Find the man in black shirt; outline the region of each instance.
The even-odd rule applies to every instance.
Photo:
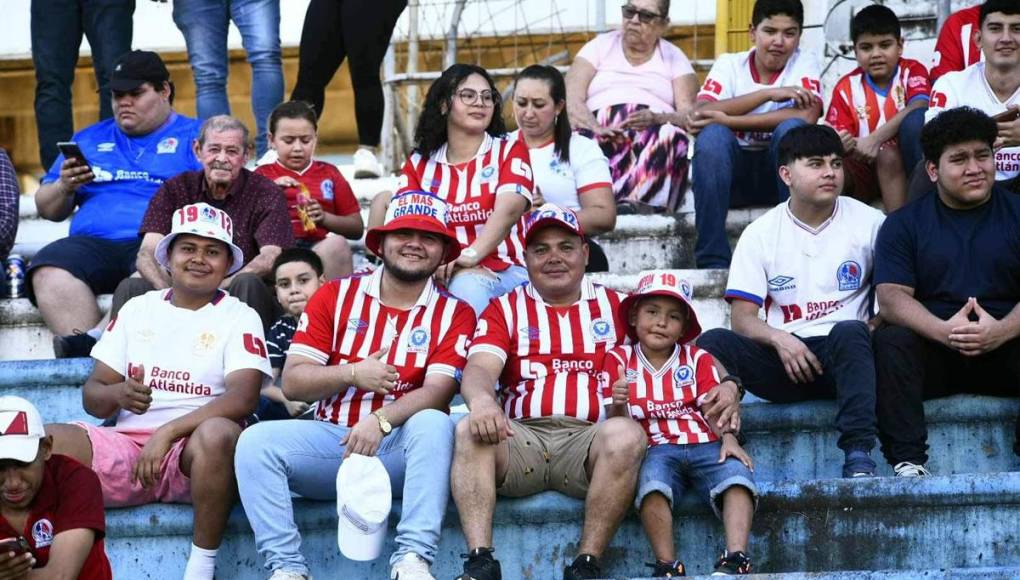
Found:
[[[1020,378],[1020,197],[995,185],[995,162],[993,150],[997,129],[995,121],[976,109],[964,107],[945,111],[923,127],[922,136],[926,172],[937,188],[888,217],[877,239],[875,278],[880,312],[889,325],[874,334],[878,391],[877,412],[883,452],[899,477],[931,475],[926,467],[927,436],[922,401],[964,392],[1016,397]]]

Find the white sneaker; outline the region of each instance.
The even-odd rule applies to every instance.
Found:
[[[268,580],[312,580],[311,575],[304,575],[288,570],[276,569]]]
[[[431,575],[428,562],[416,554],[412,553],[407,553],[391,567],[390,580],[435,580],[435,576]]]
[[[897,477],[927,477],[932,475],[930,471],[922,464],[921,465],[908,462],[901,462],[895,465],[894,470]]]
[[[378,178],[382,176],[383,172],[382,166],[372,151],[366,148],[359,148],[353,156],[354,166],[354,179],[365,178]]]

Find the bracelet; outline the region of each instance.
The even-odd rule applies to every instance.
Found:
[[[737,386],[740,400],[743,400],[746,392],[743,386],[742,382],[740,378],[731,374],[727,375],[720,380],[720,384],[727,382],[733,382]]]
[[[357,381],[356,374],[356,370],[355,365],[358,363],[353,363],[348,365],[349,368],[351,372],[351,381],[350,381],[353,386],[356,386]]]

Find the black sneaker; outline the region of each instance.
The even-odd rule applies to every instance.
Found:
[[[563,576],[564,580],[587,580],[601,578],[602,576],[597,558],[589,554],[580,554],[569,566],[565,567]]]
[[[717,562],[713,576],[750,574],[752,571],[752,563],[749,557],[743,551],[738,551],[731,553],[724,551]]]
[[[652,564],[646,564],[647,567],[653,568],[652,577],[659,578],[672,578],[686,576],[685,566],[678,560],[671,562],[657,561]]]
[[[466,554],[461,554],[461,557],[466,559],[464,566],[464,573],[455,580],[501,580],[501,569],[499,561],[493,558],[494,548],[477,548]]]
[[[54,336],[53,341],[53,347],[55,358],[72,358],[89,357],[92,348],[98,341],[88,334],[74,328],[73,334],[64,336]]]

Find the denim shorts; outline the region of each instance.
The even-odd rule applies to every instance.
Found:
[[[758,501],[758,494],[751,471],[737,459],[729,457],[722,463],[718,462],[721,445],[720,441],[708,443],[677,445],[666,444],[649,447],[640,470],[635,508],[639,510],[645,497],[652,492],[658,492],[665,496],[671,507],[691,487],[696,488],[700,497],[707,499],[716,515],[721,518],[721,495],[732,486],[739,485],[745,487],[751,494],[756,508]]]

